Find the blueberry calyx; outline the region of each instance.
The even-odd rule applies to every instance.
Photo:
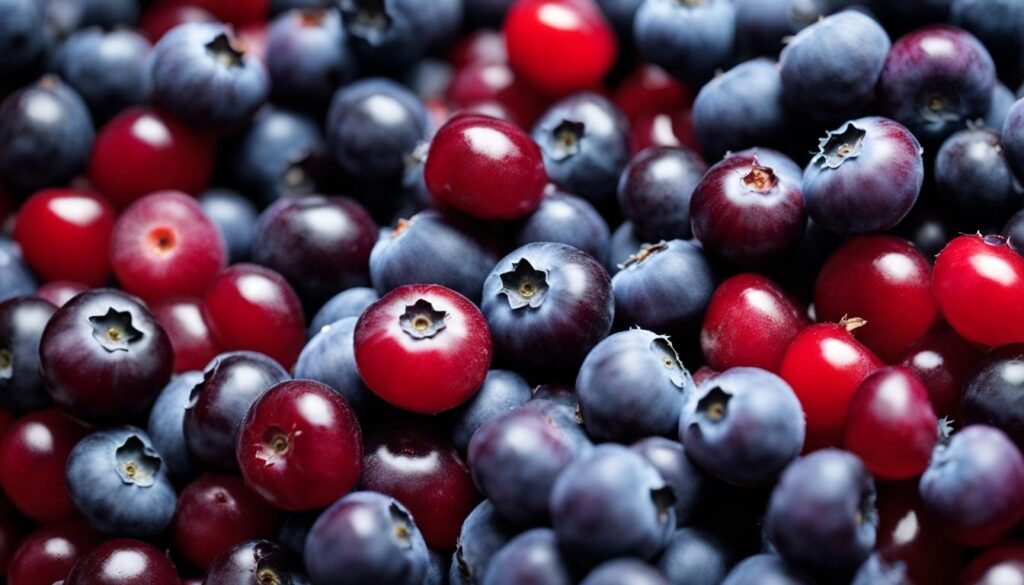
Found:
[[[657,337],[651,343],[650,350],[661,362],[668,372],[669,378],[672,384],[679,388],[684,388],[688,375],[671,343],[667,337]]]
[[[310,8],[300,9],[300,18],[302,26],[313,27],[320,26],[323,22],[327,15],[327,10],[325,9]]]
[[[700,413],[708,420],[716,423],[724,419],[728,413],[728,404],[732,396],[720,388],[716,386],[709,391],[704,397],[699,400],[696,407],[698,412]]]
[[[673,509],[678,500],[672,487],[666,485],[659,488],[650,490],[650,494],[651,500],[657,511],[657,516],[659,524],[664,524],[668,519],[668,512]]]
[[[340,3],[340,10],[348,26],[348,32],[354,36],[374,45],[384,42],[387,30],[391,27],[392,19],[386,8],[386,0],[348,0]]]
[[[265,567],[263,568],[259,568],[257,572],[257,585],[279,585],[282,583],[278,574],[274,569]]]
[[[825,168],[835,169],[840,167],[847,159],[856,158],[862,151],[863,140],[868,132],[858,127],[851,122],[847,122],[836,131],[828,131],[826,136],[819,140],[819,152],[812,158],[812,164],[817,164]]]
[[[519,309],[528,306],[535,309],[541,305],[550,287],[547,281],[547,275],[545,271],[535,269],[527,259],[523,258],[513,264],[513,270],[499,274],[503,285],[500,293],[505,294],[512,309]]]
[[[122,351],[128,351],[131,344],[137,341],[143,337],[143,333],[133,327],[131,313],[118,311],[110,307],[105,315],[88,317],[88,319],[93,329],[93,338],[105,349],[109,352]]]
[[[956,95],[948,95],[941,93],[931,93],[923,96],[922,117],[925,121],[932,123],[940,123],[957,122],[960,118],[958,101]]]
[[[220,33],[211,41],[205,45],[207,52],[221,64],[226,67],[242,67],[243,63],[244,51],[239,48],[231,37],[225,33]]]
[[[162,461],[155,451],[147,447],[138,436],[134,435],[128,437],[122,445],[118,447],[115,453],[117,473],[125,484],[147,487],[152,486],[156,481],[156,476]]]
[[[13,375],[13,358],[12,353],[8,348],[0,349],[0,379],[10,379]]]
[[[445,319],[448,313],[436,310],[430,302],[424,299],[419,299],[412,305],[407,305],[404,312],[399,318],[400,328],[414,339],[421,339],[433,337],[446,327]]]
[[[755,156],[751,169],[742,179],[743,184],[749,191],[761,194],[766,194],[771,192],[778,184],[778,179],[772,167],[762,166]]]
[[[585,127],[583,123],[569,120],[563,120],[560,124],[555,127],[552,132],[555,144],[554,155],[555,160],[564,160],[578,154],[580,150],[580,142],[584,135]]]
[[[288,162],[280,177],[280,183],[284,190],[291,194],[306,194],[314,192],[315,186],[312,169],[315,164],[316,156],[313,152],[306,150],[291,158]]]
[[[391,517],[393,525],[393,534],[401,546],[407,549],[412,547],[412,542],[410,538],[413,532],[412,527],[412,521],[409,515],[394,502],[389,505],[389,513]]]
[[[627,259],[618,265],[619,270],[638,265],[642,263],[655,254],[668,248],[668,243],[663,240],[655,244],[643,244],[638,252],[632,255]]]

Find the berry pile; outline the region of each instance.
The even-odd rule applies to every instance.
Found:
[[[0,0],[0,583],[30,585],[1022,585],[1024,570],[1024,0]]]

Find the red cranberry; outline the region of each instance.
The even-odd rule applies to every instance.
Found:
[[[208,321],[220,342],[231,350],[250,350],[263,353],[275,359],[287,369],[293,365],[305,342],[305,319],[302,306],[295,292],[281,275],[269,269],[251,264],[237,264],[226,269],[215,279],[204,298],[204,308]]]
[[[787,350],[778,372],[793,388],[803,407],[807,423],[805,451],[842,444],[846,417],[850,402],[860,383],[873,372],[884,366],[883,362],[867,348],[858,342],[849,331],[863,323],[858,318],[839,323],[821,323],[806,328],[796,337]]]
[[[309,510],[324,507],[346,494],[357,484],[362,468],[362,435],[357,416],[341,395],[326,384],[310,380],[285,381],[271,388],[253,404],[241,425],[237,445],[236,455],[246,484],[274,506],[291,511]]]
[[[964,570],[958,582],[959,585],[1011,585],[1024,582],[1024,543],[1017,541],[1008,541],[985,551],[973,560]]]
[[[897,483],[883,483],[879,485],[876,507],[878,515],[877,541],[876,548],[883,558],[891,563],[903,562],[911,582],[917,584],[952,585],[962,565],[963,552],[960,546],[947,539],[925,512],[919,495],[917,482],[901,482]]]
[[[478,308],[466,298],[451,290],[438,285],[407,285],[395,289],[366,309],[359,318],[354,334],[355,358],[360,375],[372,391],[387,402],[413,412],[432,414],[451,409],[463,403],[476,392],[485,378],[492,354],[492,343],[486,320]]]
[[[188,0],[188,3],[207,10],[223,22],[236,26],[263,22],[268,19],[270,8],[270,0]]]
[[[139,29],[152,43],[156,43],[167,32],[180,24],[195,22],[213,22],[217,19],[208,11],[190,4],[183,4],[178,0],[158,0],[144,14],[139,24]]]
[[[468,214],[484,219],[514,219],[522,217],[537,209],[547,184],[547,177],[540,149],[528,134],[512,123],[480,115],[467,114],[454,117],[437,132],[431,144],[424,170],[425,183],[430,193],[440,201]]]
[[[633,154],[651,146],[685,146],[699,154],[702,152],[693,125],[691,112],[687,107],[674,110],[643,112],[630,120],[630,149]]]
[[[614,32],[593,0],[523,0],[513,4],[504,22],[504,30],[509,62],[532,84],[549,94],[563,94],[596,86],[611,67],[617,55],[617,44]]]
[[[529,128],[545,108],[545,100],[533,89],[517,78],[515,73],[505,62],[477,61],[460,68],[456,73],[446,92],[447,98],[453,103],[459,106],[468,107],[483,103],[498,103],[511,116],[511,120],[525,128]]]
[[[15,421],[0,442],[0,482],[6,495],[23,514],[39,522],[53,522],[70,517],[75,510],[69,496],[65,479],[65,469],[68,455],[74,446],[88,431],[83,425],[70,419],[58,410],[49,409],[31,413]]]
[[[961,396],[963,388],[968,376],[983,354],[976,347],[961,337],[947,325],[942,323],[911,346],[900,360],[900,364],[915,373],[924,384],[928,392],[934,410],[938,416],[960,421]]]
[[[745,273],[734,276],[721,284],[711,298],[700,335],[701,347],[708,365],[718,371],[741,366],[757,367],[776,372],[790,344],[800,331],[810,324],[805,309],[801,307],[771,280],[758,274]]]
[[[614,101],[630,120],[642,113],[669,110],[688,107],[692,104],[694,96],[692,90],[678,81],[661,68],[652,64],[645,64],[637,67],[617,88],[614,95]]]
[[[702,366],[695,371],[692,375],[693,382],[698,387],[707,380],[721,372],[713,369],[708,366]]]
[[[130,539],[114,539],[101,544],[77,562],[65,580],[63,585],[181,585],[174,565],[159,549],[142,541]]]
[[[101,542],[101,536],[80,519],[41,527],[27,537],[18,548],[10,562],[7,572],[7,585],[51,585],[67,577],[75,562],[90,551]]]
[[[234,475],[210,473],[202,476],[186,486],[179,495],[177,512],[171,527],[171,533],[176,550],[194,567],[204,570],[220,555],[237,544],[252,539],[270,537],[276,528],[278,520],[276,511],[245,485],[242,479]]]
[[[1024,258],[1013,251],[1004,238],[997,236],[965,235],[955,239],[942,250],[936,259],[932,282],[939,306],[948,323],[967,340],[989,346],[998,346],[1024,342],[1024,276]]]
[[[111,270],[108,251],[116,213],[109,203],[98,195],[84,191],[65,189],[51,189],[37,192],[23,204],[17,218],[13,236],[20,246],[26,262],[44,280],[71,280],[93,286],[105,284]]]
[[[176,190],[195,195],[205,189],[212,173],[214,158],[213,144],[207,139],[165,114],[149,108],[133,108],[124,111],[110,121],[98,132],[89,164],[88,175],[93,184],[118,207],[123,208],[144,195],[161,190]]]
[[[816,282],[814,300],[817,318],[824,321],[837,321],[847,315],[857,315],[868,323],[854,334],[865,345],[887,362],[893,362],[914,342],[927,333],[936,319],[937,309],[931,290],[931,266],[922,253],[908,241],[890,236],[879,235],[853,238],[834,252],[822,267]]]
[[[450,443],[426,425],[404,423],[383,425],[367,438],[361,488],[391,496],[405,506],[413,516],[428,546],[435,551],[449,551],[455,547],[463,521],[480,500],[467,466]]]
[[[36,292],[37,296],[47,301],[60,308],[78,294],[89,290],[89,286],[75,282],[63,280],[57,280],[48,282],[41,286]]]
[[[191,370],[202,370],[210,361],[225,350],[214,337],[202,311],[202,300],[191,297],[177,297],[156,302],[152,308],[153,315],[165,330],[170,340],[174,353],[174,372],[179,373]]]
[[[500,32],[485,28],[481,28],[470,34],[456,44],[449,53],[448,58],[453,67],[461,69],[474,62],[500,63],[507,63],[508,58],[504,38]]]
[[[280,546],[268,540],[251,540],[237,545],[217,558],[210,567],[203,582],[204,585],[232,585],[297,584],[308,582],[295,567],[291,555]]]
[[[17,524],[12,520],[0,520],[0,575],[7,574],[11,560],[20,544],[22,538],[22,534]]]

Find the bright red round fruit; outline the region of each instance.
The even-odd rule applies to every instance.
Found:
[[[89,290],[88,286],[76,282],[61,280],[47,282],[37,290],[35,295],[53,304],[58,307],[62,306],[72,299],[76,295]]]
[[[932,281],[936,298],[946,320],[961,336],[970,341],[992,347],[1024,342],[1024,258],[1013,251],[1003,237],[983,235],[964,235],[955,239],[942,250],[936,259]]]
[[[518,79],[514,71],[504,62],[477,61],[459,68],[447,89],[446,96],[451,102],[459,106],[468,107],[483,103],[497,103],[510,115],[512,120],[524,128],[530,127],[545,108],[545,99],[533,89]]]
[[[637,67],[617,88],[614,94],[614,101],[626,116],[631,120],[639,114],[646,112],[663,111],[679,108],[687,108],[692,104],[694,96],[691,89],[674,78],[662,68],[652,64],[644,64]]]
[[[65,469],[68,455],[74,446],[89,431],[81,424],[72,420],[56,409],[48,409],[28,414],[16,420],[6,432],[0,444],[0,485],[7,496],[23,514],[39,522],[53,522],[70,517],[76,511],[69,496],[65,478]]]
[[[899,363],[916,374],[926,387],[935,413],[940,417],[948,417],[956,421],[960,420],[961,398],[963,388],[968,376],[983,355],[975,346],[961,337],[946,324],[941,323],[925,336],[913,344],[901,358]]]
[[[893,362],[914,342],[927,333],[935,321],[938,311],[931,289],[931,266],[923,254],[911,242],[891,236],[878,235],[853,238],[836,250],[822,267],[816,282],[814,300],[817,317],[824,321],[837,321],[847,315],[856,315],[868,323],[856,331],[855,337],[886,361]]]
[[[458,293],[439,285],[406,285],[393,290],[364,311],[357,322],[354,334],[355,357],[360,376],[375,394],[395,406],[417,413],[434,414],[456,407],[472,396],[483,382],[490,364],[492,353],[492,344],[487,322],[477,306]]]
[[[63,585],[181,585],[174,565],[163,552],[152,545],[142,541],[130,539],[114,539],[105,542],[94,549],[87,555],[79,560],[65,580]]]
[[[155,302],[152,307],[152,313],[167,334],[174,352],[174,372],[179,373],[192,370],[200,371],[218,355],[224,351],[223,347],[217,342],[202,311],[202,300],[191,297],[178,297]]]
[[[68,574],[77,560],[86,554],[102,541],[102,537],[82,520],[74,520],[63,523],[55,524],[41,527],[27,537],[18,548],[10,562],[7,572],[7,585],[51,585],[64,579]]]
[[[105,283],[111,271],[108,253],[109,245],[117,213],[104,198],[86,191],[66,189],[50,189],[37,192],[23,204],[17,216],[13,237],[20,246],[26,262],[43,280],[71,280],[91,286],[99,286]]]
[[[88,177],[99,191],[109,198],[116,207],[123,208],[144,195],[163,190],[176,190],[195,195],[206,188],[213,170],[214,158],[214,143],[163,113],[147,108],[132,108],[122,112],[105,125],[97,134],[88,168]]]
[[[204,298],[204,312],[219,342],[229,350],[251,350],[270,356],[286,368],[290,369],[304,346],[306,335],[303,309],[296,293],[280,274],[264,267],[244,263],[231,266],[222,272],[209,288]]]
[[[363,465],[362,436],[359,422],[353,410],[339,393],[325,384],[311,380],[289,380],[271,388],[253,404],[240,427],[236,455],[246,484],[274,506],[291,511],[308,510],[325,507],[353,489],[359,480]]]
[[[598,84],[614,63],[618,48],[614,32],[593,0],[521,0],[513,4],[504,22],[504,31],[509,61],[530,83],[549,94],[562,94],[590,88]]]
[[[431,144],[424,170],[424,176],[427,188],[435,198],[465,213],[484,219],[517,219],[537,210],[548,181],[540,149],[530,136],[513,123],[477,114],[456,115],[436,133]]]

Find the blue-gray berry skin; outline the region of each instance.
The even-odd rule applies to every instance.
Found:
[[[171,478],[180,483],[186,482],[196,476],[199,465],[189,450],[184,433],[184,418],[193,388],[204,380],[202,373],[197,371],[188,371],[178,375],[167,384],[158,396],[150,412],[147,427],[147,431],[156,450],[161,454]]]
[[[571,585],[575,582],[567,560],[558,545],[557,539],[553,531],[547,528],[538,528],[524,532],[505,545],[491,560],[481,585],[520,585],[524,583],[534,583],[548,585]]]

